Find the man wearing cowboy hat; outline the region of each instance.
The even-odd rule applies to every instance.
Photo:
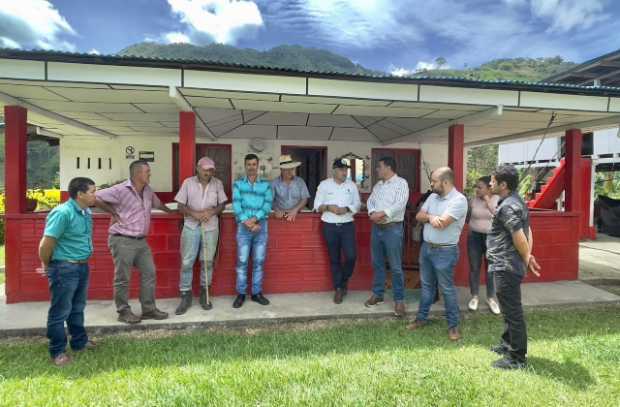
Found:
[[[181,302],[174,313],[178,315],[184,314],[192,303],[192,290],[193,268],[197,255],[200,255],[201,267],[200,282],[201,286],[200,303],[203,309],[208,310],[212,308],[211,302],[207,300],[207,287],[211,285],[213,270],[213,262],[219,237],[218,216],[222,211],[227,200],[222,181],[215,177],[215,163],[208,157],[203,157],[198,162],[196,168],[196,176],[185,179],[175,199],[179,207],[179,212],[184,215],[184,225],[181,236],[181,257],[182,261],[180,285]]]
[[[310,196],[307,186],[303,179],[295,175],[296,169],[302,164],[298,161],[294,161],[290,155],[280,155],[280,166],[281,176],[272,181],[272,187],[274,198],[273,209],[275,213],[275,217],[281,219],[283,218],[293,223],[299,210],[305,207]]]

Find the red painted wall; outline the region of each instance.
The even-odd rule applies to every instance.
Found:
[[[269,294],[274,293],[328,291],[332,290],[331,277],[326,247],[322,237],[319,214],[301,214],[294,224],[273,219],[269,221],[270,236],[264,278],[264,293]],[[7,250],[14,250],[13,262],[7,265],[7,303],[48,300],[48,281],[35,272],[39,264],[37,253],[38,244],[43,231],[46,213],[7,215]],[[534,232],[535,246],[534,253],[543,268],[543,275],[539,280],[531,276],[525,281],[575,280],[578,274],[578,231],[579,215],[574,213],[532,212],[532,225]],[[178,215],[153,215],[152,227],[149,239],[157,269],[157,297],[177,297],[180,265],[179,243],[181,219]],[[90,262],[91,275],[89,299],[112,299],[113,265],[107,245],[107,230],[109,219],[107,215],[94,215],[94,245],[95,253]],[[235,293],[235,278],[236,244],[234,239],[236,227],[233,217],[228,213],[222,217],[220,247],[213,280],[213,295],[230,295]],[[370,255],[370,225],[367,217],[362,213],[356,220],[358,251],[358,262],[349,287],[354,290],[370,290],[372,279]],[[465,287],[468,283],[468,272],[466,248],[466,232],[461,236],[461,255],[455,275],[456,284]],[[136,272],[132,278],[131,295],[134,299],[138,295],[139,277]],[[199,284],[198,266],[195,270],[194,287],[197,292]]]

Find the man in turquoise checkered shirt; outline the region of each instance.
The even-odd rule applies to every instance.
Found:
[[[95,204],[95,184],[90,178],[79,177],[71,180],[68,187],[70,199],[52,210],[47,217],[43,236],[39,246],[39,255],[42,265],[37,271],[48,278],[51,301],[47,322],[47,336],[49,340],[49,352],[53,363],[57,366],[64,366],[72,360],[65,352],[67,339],[65,332],[65,321],[71,336],[70,347],[75,352],[94,348],[95,344],[89,339],[84,326],[84,310],[86,305],[89,276],[88,260],[93,253],[92,234],[92,216],[89,208]]]
[[[250,252],[252,252],[253,271],[252,276],[252,300],[262,305],[268,305],[270,301],[262,295],[263,264],[265,260],[268,238],[268,217],[271,210],[273,196],[270,182],[263,180],[258,177],[259,158],[254,154],[247,154],[244,159],[246,176],[236,181],[233,186],[233,210],[235,214],[237,225],[237,264],[236,271],[237,275],[236,288],[238,294],[233,304],[233,308],[240,308],[245,300],[247,288],[247,269]]]

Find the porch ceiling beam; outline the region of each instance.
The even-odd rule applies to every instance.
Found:
[[[465,147],[474,147],[479,145],[492,144],[515,141],[520,139],[535,138],[536,136],[540,136],[546,132],[550,134],[561,132],[572,128],[585,129],[620,124],[620,115],[609,116],[609,117],[573,123],[551,127],[549,129],[543,128],[501,136],[465,143]]]
[[[194,108],[180,92],[176,86],[169,86],[169,95],[173,100],[176,105],[180,111],[193,112],[195,115],[198,126],[207,136],[213,140],[216,140],[217,138],[202,119],[198,113]]]
[[[579,85],[587,84],[588,83],[594,81],[592,80],[596,80],[600,81],[600,80],[615,76],[619,74],[620,74],[620,69],[616,69],[606,74],[594,74],[590,76],[590,79],[583,81],[580,82]],[[578,75],[581,76],[585,76],[583,75]]]
[[[33,104],[14,97],[3,92],[0,92],[0,100],[7,104],[20,106],[32,112],[45,117],[62,123],[66,125],[98,135],[110,138],[116,138],[117,135],[90,125],[85,124],[76,120],[48,110],[37,106]]]
[[[412,141],[411,140],[413,136],[419,141],[423,138],[430,135],[439,129],[448,129],[451,125],[458,124],[462,124],[466,125],[468,121],[473,121],[485,118],[491,118],[503,115],[503,105],[497,105],[477,112],[466,114],[455,119],[446,120],[423,129],[417,130],[404,136],[388,140],[383,143],[387,145],[402,142]]]

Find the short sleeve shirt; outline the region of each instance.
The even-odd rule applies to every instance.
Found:
[[[468,209],[468,205],[467,198],[454,188],[448,194],[443,197],[435,193],[431,194],[424,203],[421,209],[430,215],[439,216],[448,215],[455,220],[443,230],[434,228],[430,223],[426,223],[423,230],[424,240],[431,243],[438,244],[445,244],[454,245],[458,244],[461,232],[464,225]]]
[[[492,221],[491,230],[487,237],[487,255],[489,266],[489,271],[508,271],[523,275],[525,274],[525,265],[521,257],[513,243],[512,234],[520,230],[523,230],[527,238],[529,233],[529,212],[524,202],[518,194],[514,193],[500,201]]]
[[[203,186],[197,176],[186,178],[175,197],[175,201],[188,207],[192,210],[201,211],[208,209],[212,209],[227,201],[227,197],[225,193],[223,183],[218,179],[213,177],[207,185]],[[218,229],[218,217],[213,215],[205,225],[205,230],[212,231]],[[190,216],[186,216],[184,220],[184,225],[191,229],[197,228],[200,224],[198,220]]]
[[[53,237],[56,241],[56,245],[52,254],[52,260],[61,260],[70,261],[85,260],[89,258],[93,252],[92,235],[92,216],[89,208],[82,209],[75,200],[71,199],[70,200],[56,207],[48,214],[44,232],[44,236]]]
[[[273,210],[289,210],[296,206],[302,199],[306,199],[310,197],[308,189],[303,179],[297,176],[295,176],[288,184],[279,177],[272,181],[272,188],[274,196]]]

